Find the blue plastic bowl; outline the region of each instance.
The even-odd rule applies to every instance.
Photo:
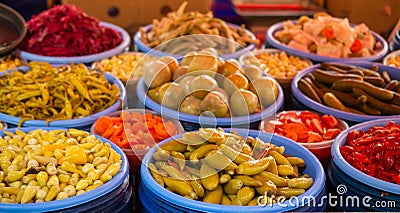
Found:
[[[164,56],[170,56],[178,59],[183,57],[183,55],[170,54],[170,53],[158,51],[157,48],[154,49],[148,46],[142,42],[140,32],[138,31],[134,36],[134,43],[140,52],[149,53],[159,57]],[[251,44],[246,47],[236,52],[229,54],[221,55],[221,58],[226,59],[234,58],[237,59],[242,55],[255,49],[257,45],[253,44]],[[153,23],[148,25],[144,26],[144,29],[147,33],[153,27]],[[253,38],[256,38],[254,34],[250,31],[246,29],[245,28],[245,32]],[[232,26],[236,28],[240,28],[240,26],[234,24],[228,23],[227,22],[228,26]]]
[[[299,202],[299,206],[293,206],[289,205],[289,201],[284,202],[289,206],[286,209],[278,205],[265,207],[253,206],[236,206],[234,207],[215,204],[211,204],[199,201],[188,199],[167,190],[155,182],[146,165],[154,160],[152,159],[157,147],[153,147],[146,155],[142,162],[141,169],[141,173],[143,188],[152,191],[147,194],[158,195],[158,197],[149,198],[157,200],[161,199],[176,206],[177,209],[189,209],[195,212],[274,212],[293,211],[307,205],[302,198],[306,196],[320,197],[324,192],[326,179],[323,167],[319,161],[310,151],[298,144],[290,140],[283,137],[253,130],[241,129],[233,129],[244,137],[248,136],[257,137],[264,141],[270,141],[279,146],[284,146],[286,153],[294,156],[298,156],[304,159],[306,166],[304,172],[314,179],[314,184],[302,195],[298,196]],[[158,145],[161,145],[171,140],[182,137],[179,135],[163,141]]]
[[[387,182],[370,176],[358,170],[348,163],[343,157],[340,152],[339,148],[346,143],[347,136],[349,132],[356,130],[361,131],[361,130],[368,131],[371,127],[376,126],[385,126],[388,122],[393,121],[397,124],[400,123],[400,119],[397,115],[397,118],[384,119],[380,119],[358,124],[342,132],[336,137],[332,146],[331,153],[332,153],[333,161],[337,166],[341,170],[348,175],[352,177],[356,178],[356,180],[368,186],[378,189],[382,191],[393,193],[400,197],[400,189],[399,185]]]
[[[384,116],[362,115],[342,111],[320,104],[309,98],[301,92],[298,88],[298,84],[299,80],[303,78],[303,77],[317,69],[321,64],[317,64],[302,71],[295,76],[292,82],[291,88],[293,96],[302,104],[318,112],[332,115],[347,121],[358,123],[362,122],[376,119],[389,118],[398,118],[400,115],[388,115]],[[379,72],[387,71],[391,78],[400,80],[400,70],[397,68],[384,65],[380,63],[366,62],[347,62],[342,61],[339,63],[343,64],[352,65],[361,67],[368,68],[374,65],[379,66]]]
[[[116,152],[121,155],[122,162],[121,167],[119,171],[112,179],[101,186],[95,189],[85,193],[81,195],[68,198],[61,200],[39,203],[17,204],[10,204],[0,203],[0,211],[3,212],[5,211],[10,212],[41,212],[58,211],[62,211],[71,208],[75,208],[75,212],[79,212],[79,208],[86,208],[92,206],[98,206],[104,203],[97,203],[99,198],[107,194],[111,200],[115,194],[110,193],[119,189],[126,181],[129,175],[129,166],[128,161],[122,150],[119,147],[108,140],[102,137],[95,135],[98,138],[105,143],[109,143]],[[48,130],[68,130],[65,128],[41,127],[26,127],[22,128],[17,128],[23,132],[27,132],[38,129]],[[7,131],[15,133],[15,129],[8,129]],[[0,131],[0,136],[5,136],[4,131]]]
[[[41,61],[48,62],[54,64],[60,64],[79,63],[83,63],[87,64],[106,58],[116,55],[124,51],[126,51],[129,46],[131,41],[130,36],[127,31],[120,27],[116,25],[110,23],[104,22],[100,22],[101,25],[112,29],[121,34],[122,41],[119,45],[114,48],[100,53],[83,56],[69,57],[60,57],[46,56],[30,53],[26,51],[21,50],[21,56],[29,61]]]
[[[66,120],[59,120],[48,122],[47,125],[45,120],[28,120],[23,123],[23,126],[30,127],[46,127],[44,126],[53,127],[58,127],[73,128],[86,129],[84,130],[90,129],[91,126],[99,117],[107,115],[115,111],[119,110],[123,103],[121,101],[126,101],[126,92],[124,84],[117,78],[108,73],[104,73],[105,78],[112,84],[116,84],[120,90],[120,98],[112,105],[108,108],[100,112],[81,118],[72,119]],[[13,116],[0,112],[0,120],[4,121],[13,126],[17,126],[21,118]],[[29,71],[29,67],[20,67],[19,71],[25,72]],[[6,71],[2,73],[0,73],[0,77],[5,75]],[[13,70],[7,71],[9,74]]]
[[[278,90],[278,95],[276,101],[272,104],[258,113],[255,113],[248,116],[241,116],[229,118],[217,118],[202,116],[193,115],[177,111],[163,106],[159,104],[147,96],[147,88],[144,82],[144,78],[141,78],[138,83],[137,88],[137,95],[140,102],[144,103],[145,106],[159,113],[164,116],[176,119],[184,122],[183,127],[190,130],[198,129],[199,125],[212,126],[216,125],[223,127],[235,127],[247,125],[258,122],[267,117],[277,112],[283,105],[284,98],[282,89],[277,82]],[[185,124],[186,121],[189,124]]]
[[[283,29],[283,22],[279,22],[269,27],[266,34],[266,40],[268,44],[275,48],[280,49],[297,56],[307,58],[313,61],[319,62],[338,61],[378,61],[382,59],[386,55],[388,51],[388,44],[385,39],[375,32],[371,31],[376,40],[381,43],[383,47],[382,50],[374,55],[366,57],[343,58],[339,58],[333,57],[323,56],[312,53],[307,53],[290,47],[282,43],[274,37],[275,32]],[[292,20],[293,23],[296,24],[298,20]]]

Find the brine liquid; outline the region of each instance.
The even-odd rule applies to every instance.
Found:
[[[8,46],[3,44],[9,43],[17,39],[18,37],[18,32],[15,26],[14,26],[7,21],[3,19],[0,19],[0,47],[3,46]]]

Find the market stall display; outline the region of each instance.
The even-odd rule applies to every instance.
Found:
[[[197,53],[191,54],[187,54],[180,63],[172,57],[164,56],[153,63],[148,64],[145,68],[146,72],[143,78],[138,82],[137,93],[140,101],[153,110],[174,118],[195,124],[201,122],[206,125],[211,125],[216,122],[218,125],[227,126],[244,125],[259,121],[264,117],[274,113],[282,106],[283,96],[280,86],[273,78],[263,76],[261,71],[256,67],[242,68],[238,61],[233,59],[229,60],[223,60],[214,55],[212,50],[204,50]],[[197,127],[188,127],[189,130]],[[200,122],[199,117],[202,117]]]
[[[26,211],[35,212],[71,210],[76,211],[107,209],[118,209],[113,204],[126,206],[128,204],[111,198],[117,193],[123,193],[121,198],[130,195],[127,191],[129,186],[123,183],[128,177],[127,159],[119,148],[103,138],[97,137],[81,130],[52,128],[20,128],[0,132],[0,140],[2,152],[2,158],[7,160],[2,161],[2,179],[7,181],[2,182],[2,196],[0,208],[10,211]],[[99,203],[105,197],[109,200],[109,204]]]
[[[297,20],[290,20],[273,24],[267,31],[266,39],[269,45],[295,55],[308,58],[314,61],[324,62],[329,61],[337,61],[345,59],[349,61],[377,61],[382,59],[388,51],[388,45],[385,39],[376,33],[372,31],[364,24],[354,25],[350,24],[347,18],[340,18],[332,17],[326,14],[315,13],[314,18],[310,18],[305,16],[301,17]]]
[[[371,196],[371,203],[378,202],[392,201],[396,204],[392,206],[383,206],[379,208],[375,206],[363,206],[352,210],[378,211],[396,211],[400,206],[400,197],[398,169],[399,159],[396,153],[400,151],[400,147],[396,141],[398,137],[400,119],[396,119],[382,119],[370,121],[353,126],[347,130],[342,132],[335,140],[332,146],[332,152],[333,160],[330,175],[331,180],[337,185],[338,183],[347,185],[348,191],[347,196],[356,196],[360,197]]]
[[[390,54],[386,55],[383,61],[383,64],[390,66],[392,66],[400,69],[400,50],[396,50],[398,51],[391,52]]]
[[[56,66],[43,62],[29,62],[29,71],[11,71],[0,75],[2,92],[0,110],[0,119],[14,125],[35,126],[51,126],[83,128],[90,126],[99,117],[110,113],[117,110],[121,106],[125,96],[125,92],[123,84],[117,79],[107,74],[103,75],[96,71],[88,69],[84,64],[76,64]]]
[[[0,2],[0,33],[1,31],[0,38],[0,56],[4,56],[9,54],[14,51],[23,40],[26,34],[27,30],[26,24],[24,18],[16,11],[10,7]]]
[[[136,52],[127,52],[131,41],[128,33],[119,26],[104,22],[88,15],[77,6],[69,4],[57,5],[35,16],[26,23],[17,12],[0,3],[0,209],[16,212],[135,212],[141,210],[145,212],[253,212],[324,211],[328,204],[331,211],[397,211],[400,207],[400,149],[398,141],[400,133],[400,51],[395,51],[400,45],[400,31],[394,31],[390,45],[379,35],[360,22],[349,23],[348,18],[333,17],[325,13],[317,13],[313,16],[284,21],[268,26],[265,49],[254,50],[260,41],[242,24],[233,24],[214,16],[213,12],[186,11],[186,1],[175,11],[163,7],[164,16],[140,27],[133,38]],[[344,201],[369,198],[371,205],[331,205],[324,197],[328,193]],[[132,204],[132,191],[136,193],[137,209]],[[108,13],[119,14],[113,7]],[[376,207],[377,202],[390,204]]]
[[[131,170],[134,174],[139,173],[141,161],[147,152],[152,147],[161,141],[178,134],[182,133],[183,129],[179,121],[164,119],[157,113],[151,110],[139,109],[126,109],[128,110],[117,111],[105,116],[100,117],[93,125],[91,129],[91,133],[99,135],[111,141],[122,149],[130,162]]]
[[[138,52],[126,52],[119,54],[93,63],[91,67],[98,70],[102,72],[108,72],[119,79],[126,84],[129,79],[136,80],[142,77],[144,72],[144,64],[148,63],[151,61],[156,60],[156,57],[149,54]]]
[[[239,59],[239,61],[242,65],[247,66],[253,65],[259,67],[263,70],[269,75],[275,78],[284,89],[290,87],[292,79],[298,72],[303,70],[313,65],[310,60],[287,54],[287,53],[278,49],[264,49],[262,50],[256,50],[246,54],[242,55]]]
[[[22,56],[30,61],[44,61],[57,64],[64,63],[89,63],[121,53],[129,46],[130,42],[129,34],[123,29],[113,24],[102,22],[95,18],[87,15],[81,9],[74,5],[58,5],[37,15],[27,22],[27,34],[20,47]]]
[[[309,111],[283,111],[278,113],[275,118],[267,119],[263,120],[260,125],[260,130],[274,134],[280,135],[290,139],[300,144],[310,150],[324,165],[328,164],[331,158],[331,152],[330,152],[333,141],[340,132],[348,128],[347,123],[340,119],[338,119],[331,115],[317,113]]]
[[[382,64],[366,62],[342,62],[338,63],[323,63],[309,68],[296,76],[292,83],[292,91],[295,98],[302,104],[316,111],[323,113],[330,114],[348,121],[359,122],[382,118],[396,118],[400,113],[400,95],[394,82],[400,78],[400,73],[397,68],[386,66]]]
[[[141,52],[150,52],[155,55],[160,56],[168,55],[176,57],[180,57],[192,51],[198,51],[205,48],[215,48],[223,58],[238,58],[241,54],[254,49],[259,42],[251,32],[245,29],[245,25],[238,26],[233,24],[227,23],[220,19],[213,16],[212,12],[204,14],[195,11],[185,12],[187,2],[185,1],[176,11],[168,13],[167,16],[162,18],[161,20],[155,19],[152,24],[142,27],[136,34],[134,38],[135,44]]]
[[[322,170],[322,166],[314,156],[306,149],[281,137],[255,131],[242,129],[232,130],[231,134],[220,130],[207,128],[202,128],[197,131],[187,133],[160,143],[158,149],[154,148],[147,153],[142,164],[142,187],[145,194],[160,203],[155,205],[163,209],[171,208],[177,211],[214,211],[235,212],[242,211],[259,212],[267,210],[257,205],[256,199],[259,192],[262,196],[266,191],[272,198],[274,193],[285,197],[298,196],[300,201],[302,196],[313,195],[319,200],[324,191],[325,176]],[[301,207],[304,203],[297,206],[288,206],[284,207],[277,205],[269,206],[269,211],[283,211],[287,210],[300,211],[308,211],[313,208]],[[302,178],[299,172],[302,165],[306,166],[303,173],[309,174]],[[274,200],[269,198],[265,203],[269,204]],[[164,187],[170,188],[173,192],[167,191]],[[279,177],[288,174],[287,178]],[[283,153],[289,154],[284,158]],[[272,141],[267,144],[263,141]],[[176,156],[172,154],[182,153]]]

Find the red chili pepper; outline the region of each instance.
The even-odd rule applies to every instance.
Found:
[[[328,39],[333,39],[335,37],[333,29],[330,27],[325,27],[323,30],[323,35]]]
[[[398,175],[400,171],[400,125],[395,125],[394,122],[390,122],[384,126],[376,126],[372,127],[367,131],[362,131],[358,132],[354,131],[349,133],[346,141],[346,145],[340,147],[340,151],[346,161],[352,165],[357,169],[369,175],[385,181],[400,184],[400,179]]]
[[[350,46],[350,50],[354,53],[355,53],[361,50],[362,49],[362,45],[361,41],[357,38],[356,37],[351,47]]]

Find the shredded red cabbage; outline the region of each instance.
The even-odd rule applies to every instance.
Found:
[[[58,5],[33,17],[31,20],[27,22],[27,34],[20,48],[31,53],[47,56],[61,56],[65,57],[90,55],[106,51],[115,47],[122,42],[122,38],[120,34],[114,30],[100,25],[100,23],[98,19],[89,16],[80,8],[75,5]]]

